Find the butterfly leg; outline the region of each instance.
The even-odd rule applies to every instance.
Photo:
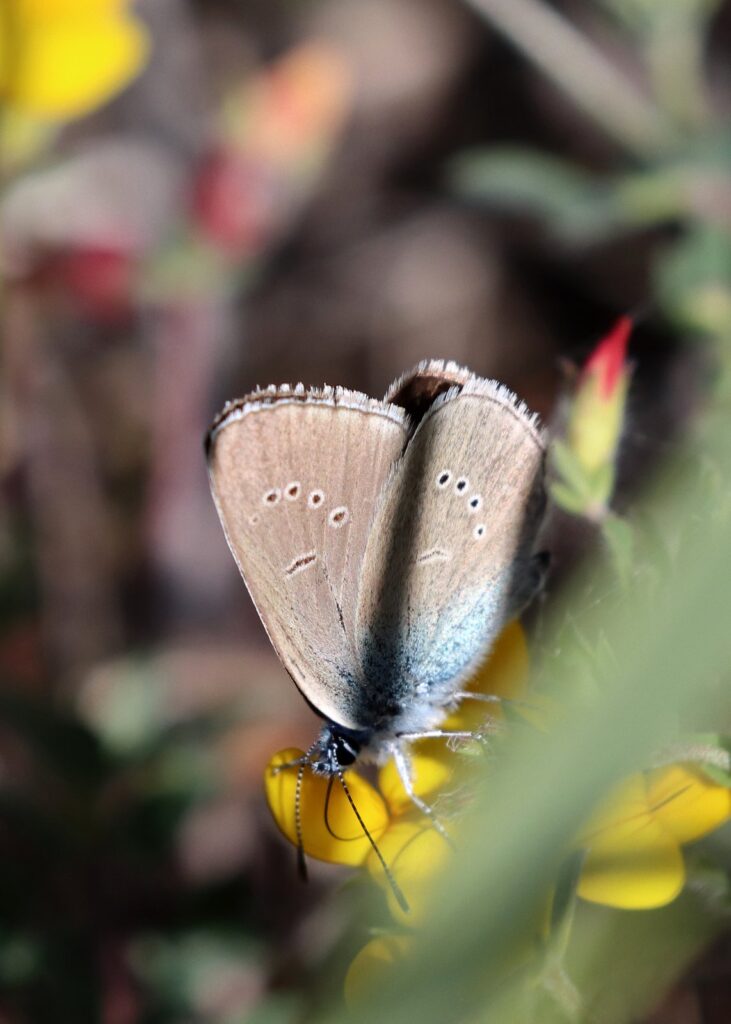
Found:
[[[470,699],[488,703],[495,703],[517,707],[530,708],[536,708],[530,702],[481,693],[473,691],[461,691],[454,694],[453,700],[457,703],[466,699]]]
[[[496,695],[490,695],[472,691],[461,691],[454,694],[453,699],[455,703],[465,699],[472,699],[488,703],[514,703],[510,700]]]
[[[416,733],[399,733],[399,739],[404,739],[410,742],[423,739],[442,738],[448,740],[456,740],[463,739],[481,741],[485,739],[485,731],[461,730],[448,730],[434,729]]]
[[[392,755],[403,787],[412,802],[431,822],[436,831],[452,846],[452,840],[436,816],[434,810],[419,797],[414,791],[410,764],[407,757],[399,746],[394,744],[392,748]]]

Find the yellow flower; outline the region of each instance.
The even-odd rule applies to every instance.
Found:
[[[625,909],[648,909],[665,905],[679,894],[685,882],[686,872],[681,845],[706,835],[731,817],[731,790],[714,782],[693,764],[676,764],[649,772],[635,774],[619,785],[585,827],[579,841],[588,850],[578,889],[579,896],[589,901]]]
[[[307,768],[301,775],[300,809],[304,853],[319,859],[356,867],[366,862],[370,872],[385,888],[389,905],[396,918],[413,925],[420,914],[429,879],[444,861],[449,849],[448,842],[415,806],[402,784],[394,763],[390,760],[379,770],[378,790],[355,771],[345,772],[346,782],[359,812],[410,907],[408,914],[402,910],[378,859],[362,829],[338,781],[315,775]],[[517,621],[505,627],[491,654],[468,687],[477,693],[510,698],[521,692],[527,682],[528,658],[524,631]],[[296,793],[299,770],[295,767],[280,768],[302,756],[300,750],[290,749],[277,753],[266,768],[265,785],[269,807],[280,830],[293,844],[297,845]],[[456,757],[442,738],[416,742],[412,747],[411,766],[415,793],[429,802],[454,778]],[[481,729],[487,720],[501,716],[500,703],[466,702],[443,723],[445,729]]]
[[[346,782],[364,822],[378,846],[379,855],[373,850],[337,779],[319,778],[306,768],[301,772],[300,823],[304,851],[311,856],[345,865],[364,866],[383,892],[392,918],[404,932],[375,937],[353,958],[345,977],[345,999],[351,1008],[363,1002],[408,953],[412,943],[407,931],[423,922],[436,875],[450,859],[451,840],[458,841],[459,820],[445,816],[440,803],[451,787],[453,795],[470,788],[464,770],[458,773],[455,755],[442,739],[415,742],[411,752],[412,782],[416,795],[435,808],[445,834],[414,806],[391,760],[378,771],[378,789],[353,771],[346,772]],[[573,847],[586,852],[575,894],[585,900],[621,909],[651,909],[671,902],[681,892],[687,875],[681,845],[702,837],[731,817],[731,790],[688,762],[632,775],[621,783],[588,821]],[[513,621],[501,634],[491,655],[468,686],[475,692],[517,701],[511,706],[538,728],[548,728],[556,709],[532,694],[527,704],[521,703],[529,668],[526,638],[519,623]],[[268,802],[279,828],[294,845],[298,840],[296,797],[299,768],[272,770],[301,756],[298,750],[286,750],[275,756],[267,768],[266,787]],[[484,730],[486,717],[498,719],[505,714],[499,704],[465,700],[442,724],[449,730]],[[547,903],[539,908],[536,920],[515,951],[516,963],[523,963],[551,937],[548,919],[552,895],[547,893]]]
[[[584,827],[575,845],[587,851],[578,886],[578,895],[588,901],[625,909],[648,909],[670,903],[683,888],[686,874],[681,845],[706,835],[731,817],[731,790],[708,777],[698,766],[683,763],[635,774],[621,783]],[[352,770],[345,776],[360,813],[410,908],[405,913],[339,784],[305,770],[302,775],[301,816],[304,849],[309,855],[336,863],[366,867],[384,891],[393,917],[402,925],[418,925],[433,877],[449,856],[449,841],[417,810],[403,786],[392,760],[380,769],[377,789]],[[512,699],[520,696],[527,682],[528,658],[523,628],[515,621],[505,628],[488,660],[469,685],[476,692]],[[411,758],[415,794],[433,807],[448,788],[466,780],[455,773],[459,762],[444,740],[432,739],[414,743]],[[296,759],[302,752],[291,750],[278,753],[267,768],[267,799],[278,826],[291,842],[297,843],[295,800],[298,768],[287,768],[274,775],[272,768]],[[463,701],[459,709],[445,720],[444,728],[473,730],[484,727],[486,717],[497,719],[503,714],[499,704]],[[518,702],[513,706],[530,720],[535,720],[537,699],[532,696],[527,707]],[[446,821],[450,838],[456,838],[454,822]]]
[[[371,847],[337,778],[318,776],[306,768],[301,777],[300,810],[304,853],[319,860],[353,866],[361,865],[370,853]],[[299,769],[295,767],[280,768],[302,756],[302,751],[291,747],[276,754],[268,764],[265,775],[265,789],[268,805],[277,825],[288,840],[296,845],[298,841],[296,792]],[[389,816],[385,802],[373,786],[353,771],[346,771],[345,780],[356,807],[372,837],[377,840],[388,826]]]
[[[102,104],[127,84],[143,67],[149,48],[148,36],[143,26],[129,11],[129,0],[4,0],[0,26],[0,99],[6,106],[38,118],[56,121],[82,116]]]

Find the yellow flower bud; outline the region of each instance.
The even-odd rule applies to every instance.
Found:
[[[568,424],[568,446],[582,467],[591,475],[603,467],[613,463],[621,435],[629,377],[629,372],[626,362],[626,350],[633,322],[627,317],[622,317],[608,335],[601,341],[587,361],[581,373]]]

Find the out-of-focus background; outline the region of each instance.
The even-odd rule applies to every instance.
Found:
[[[731,140],[731,4],[717,0],[151,0],[136,3],[4,0],[0,21],[0,221],[2,285],[0,436],[0,1018],[4,1023],[296,1020],[340,983],[327,969],[344,925],[326,894],[341,872],[313,864],[309,887],[297,880],[292,849],[276,832],[262,799],[262,769],[275,749],[310,742],[318,726],[271,650],[226,546],[209,494],[201,446],[205,428],[224,401],[271,382],[339,383],[379,397],[393,378],[424,357],[448,357],[508,384],[549,422],[560,423],[560,396],[591,347],[622,312],[639,316],[631,350],[635,368],[620,470],[619,505],[629,502],[692,423],[713,364],[707,341],[731,334]],[[720,1022],[702,1014],[725,982],[718,949],[652,1016],[653,1024]],[[586,528],[566,516],[552,526],[556,586],[591,543]]]

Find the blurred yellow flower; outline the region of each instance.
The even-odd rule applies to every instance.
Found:
[[[374,938],[356,954],[348,969],[344,984],[345,1003],[352,1008],[366,1001],[373,991],[377,991],[384,978],[408,953],[412,944],[411,939],[404,935],[385,935]]]
[[[578,842],[588,850],[577,892],[588,901],[625,909],[648,909],[668,904],[679,894],[685,882],[686,872],[681,845],[706,835],[731,817],[731,790],[713,781],[692,764],[676,764],[649,772],[636,774],[621,783],[586,825]]]
[[[586,851],[577,891],[584,900],[624,909],[648,909],[670,903],[683,888],[686,872],[681,845],[706,835],[731,817],[731,789],[709,778],[700,768],[685,762],[630,776],[613,792],[582,829],[576,845]],[[360,812],[410,910],[405,911],[362,830],[337,780],[318,777],[307,769],[302,773],[301,810],[302,837],[305,853],[320,859],[353,866],[364,865],[384,891],[392,917],[401,925],[414,926],[421,919],[434,876],[448,859],[450,843],[416,807],[406,792],[392,759],[379,769],[377,789],[354,771],[346,772],[347,783]],[[519,623],[513,622],[504,629],[490,657],[469,685],[473,691],[510,700],[520,697],[526,687],[529,667],[525,635]],[[414,793],[432,806],[452,782],[465,786],[465,778],[457,773],[458,761],[443,739],[429,739],[413,744],[411,759]],[[295,798],[298,768],[286,768],[274,774],[273,769],[302,755],[297,749],[278,753],[267,767],[266,788],[270,809],[281,831],[295,845],[297,841]],[[445,729],[484,729],[486,719],[499,719],[503,712],[499,704],[465,700],[444,722]],[[539,699],[533,697],[525,708],[519,701],[512,707],[540,727],[545,727]],[[383,959],[385,947],[373,947],[368,955]],[[456,838],[455,822],[447,821],[449,836]]]
[[[395,817],[379,841],[379,849],[408,905],[408,911],[403,908],[389,883],[375,854],[371,853],[366,862],[371,876],[384,890],[391,915],[399,923],[413,927],[420,923],[426,906],[433,878],[446,863],[451,848],[447,839],[439,833],[422,814],[417,818],[412,814],[400,820]]]
[[[121,89],[139,72],[147,57],[149,46],[148,35],[141,23],[131,14],[129,0],[4,0],[0,29],[0,98],[5,106],[35,117],[55,121],[82,116],[100,105]]]

